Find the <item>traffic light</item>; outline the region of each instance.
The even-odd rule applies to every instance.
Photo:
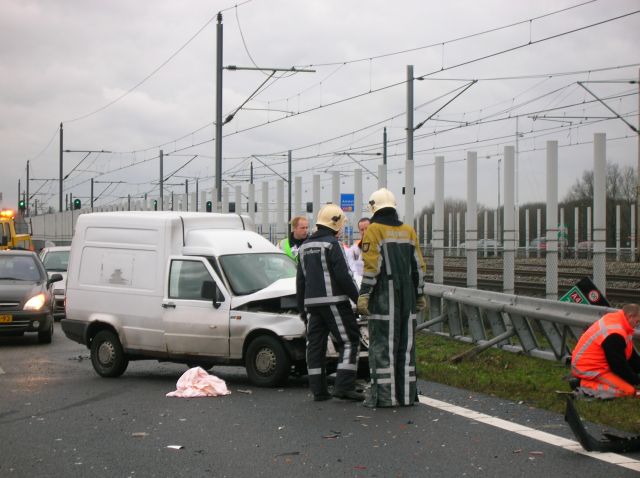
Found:
[[[18,207],[20,211],[24,211],[26,209],[26,205],[25,200],[19,200],[18,205]]]
[[[154,211],[157,211],[158,209],[158,200],[156,199],[153,200],[153,205]]]
[[[212,201],[207,201],[206,204],[206,212],[212,212]]]
[[[73,200],[73,209],[78,210],[76,209],[81,209],[81,200],[77,198]]]

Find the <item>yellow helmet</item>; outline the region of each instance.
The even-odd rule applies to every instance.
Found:
[[[369,199],[369,204],[368,208],[372,213],[376,213],[380,209],[389,207],[396,208],[396,202],[395,197],[392,192],[385,188],[382,188],[372,193]]]
[[[318,213],[316,224],[325,226],[337,232],[341,229],[347,220],[346,216],[340,207],[332,203],[328,203],[321,208]]]

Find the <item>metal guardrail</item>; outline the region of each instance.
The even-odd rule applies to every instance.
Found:
[[[571,303],[436,284],[426,283],[424,287],[425,294],[429,299],[429,320],[419,323],[417,329],[446,336],[477,345],[453,360],[459,360],[475,355],[488,348],[495,347],[512,352],[522,353],[549,360],[564,361],[570,357],[571,349],[586,328],[606,313],[616,309]],[[640,333],[636,333],[636,337],[640,339]]]

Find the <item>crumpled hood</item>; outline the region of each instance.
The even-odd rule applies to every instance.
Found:
[[[254,293],[248,295],[233,297],[231,300],[231,309],[234,309],[250,302],[288,296],[296,294],[296,277],[291,277],[278,280],[267,287]]]

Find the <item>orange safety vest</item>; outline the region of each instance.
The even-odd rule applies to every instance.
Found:
[[[626,318],[623,311],[618,311],[606,314],[600,319],[591,325],[579,340],[572,354],[572,374],[580,378],[589,379],[596,377],[610,370],[602,345],[603,341],[612,334],[620,334],[626,341],[625,355],[628,360],[631,356],[633,348],[632,338],[633,334],[633,329]]]

